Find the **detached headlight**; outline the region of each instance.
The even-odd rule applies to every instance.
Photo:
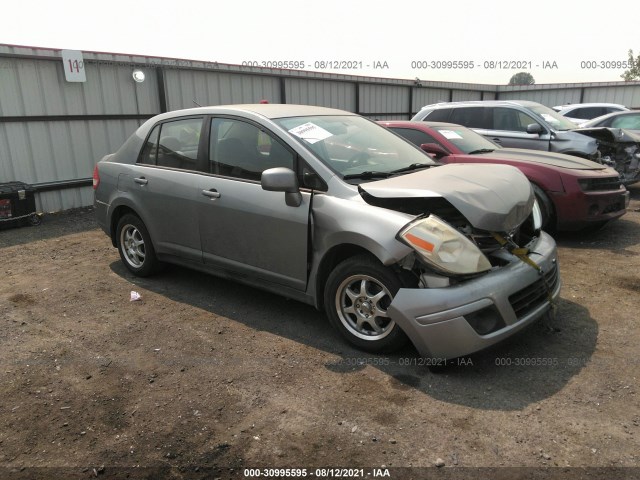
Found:
[[[485,255],[467,238],[451,226],[434,215],[430,215],[429,217],[417,220],[404,227],[398,234],[398,239],[412,247],[423,260],[442,272],[461,275],[479,273],[490,269],[491,265]]]

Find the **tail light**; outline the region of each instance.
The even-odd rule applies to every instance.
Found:
[[[95,191],[98,187],[100,182],[99,172],[98,169],[98,165],[96,164],[95,168],[94,166],[93,177],[93,188]]]

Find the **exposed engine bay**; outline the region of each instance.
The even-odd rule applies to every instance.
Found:
[[[577,132],[595,138],[598,142],[598,149],[601,155],[599,161],[602,164],[612,167],[619,172],[622,183],[626,186],[640,181],[640,136],[627,130],[615,128],[585,128],[574,130]]]

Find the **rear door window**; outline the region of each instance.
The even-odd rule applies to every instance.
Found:
[[[189,170],[197,170],[197,166],[198,148],[202,125],[202,118],[189,118],[189,119],[167,122],[161,125],[159,144],[158,143],[157,165],[159,166]]]
[[[490,129],[491,125],[486,120],[486,107],[462,107],[453,109],[452,113],[450,117],[450,122],[471,128]]]
[[[202,118],[189,118],[185,119],[167,122],[156,125],[151,132],[138,158],[138,163],[187,170],[197,170],[198,148],[202,125]]]
[[[568,114],[567,117],[587,120],[595,118],[606,114],[609,111],[604,107],[583,107],[581,108],[577,108]]]

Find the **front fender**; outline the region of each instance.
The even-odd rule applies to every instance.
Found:
[[[321,258],[334,247],[343,244],[352,244],[366,249],[379,259],[385,266],[398,262],[414,250],[396,239],[396,234],[415,217],[407,214],[369,205],[357,199],[343,199],[326,195],[316,195],[314,199],[312,215],[313,219],[313,234],[312,238],[313,250]]]

